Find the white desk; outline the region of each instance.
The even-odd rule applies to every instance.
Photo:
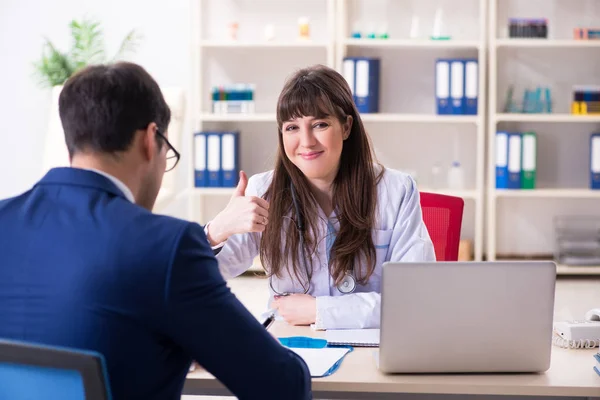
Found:
[[[570,350],[553,347],[551,365],[547,372],[540,374],[498,374],[406,375],[387,375],[380,372],[376,366],[372,348],[357,348],[344,359],[339,369],[329,377],[312,379],[312,385],[314,398],[391,398],[392,394],[405,393],[479,395],[595,397],[600,397],[600,377],[593,370],[595,350]],[[184,394],[193,395],[230,395],[226,388],[210,374],[202,370],[198,370],[189,374],[184,389]],[[277,323],[270,328],[272,333],[278,337],[301,336],[324,337],[324,332],[316,332],[307,327],[293,327],[283,323]]]

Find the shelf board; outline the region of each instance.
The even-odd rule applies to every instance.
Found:
[[[348,38],[344,40],[343,44],[347,46],[358,47],[396,48],[435,48],[476,49],[480,47],[480,42],[476,40],[442,40],[420,39],[368,39],[366,38],[362,39]]]
[[[361,119],[365,122],[405,122],[428,123],[457,123],[461,124],[470,123],[476,124],[479,120],[478,115],[447,115],[425,114],[413,114],[391,113],[366,113],[361,115]]]
[[[569,266],[557,264],[557,275],[600,275],[600,266]]]
[[[557,271],[557,275],[600,275],[600,266],[572,266],[556,263]],[[507,259],[503,258],[498,258],[497,261],[545,261],[543,260],[551,261],[555,261],[551,256],[547,258],[535,258],[531,259],[511,258]]]
[[[497,122],[530,122],[553,123],[600,123],[600,114],[594,115],[583,115],[551,113],[528,114],[526,113],[498,113],[494,115]]]
[[[424,187],[418,187],[419,192],[425,192],[434,193],[452,196],[459,197],[466,199],[471,199],[475,200],[479,199],[479,194],[477,190],[472,190],[464,189],[466,190],[443,189],[435,189]]]
[[[583,40],[561,39],[547,39],[539,38],[541,39],[529,38],[510,38],[506,39],[496,39],[495,43],[496,47],[517,48],[589,48],[600,47],[600,40]]]
[[[218,187],[194,187],[192,192],[199,195],[214,196],[231,196],[234,192],[235,188],[231,187],[224,188]]]
[[[556,189],[543,188],[539,189],[494,189],[494,193],[496,197],[532,198],[579,198],[583,199],[592,198],[600,198],[600,190],[582,189]]]
[[[216,114],[207,113],[199,115],[202,121],[213,122],[271,122],[276,123],[276,117],[275,113],[264,113],[232,114]]]
[[[424,114],[381,113],[366,113],[361,115],[363,122],[404,122],[427,123],[438,123],[475,124],[479,122],[479,117],[475,115],[446,115]],[[216,114],[206,113],[199,116],[202,121],[213,122],[277,122],[275,113],[238,114]]]
[[[299,41],[279,42],[275,41],[271,42],[253,42],[218,40],[203,40],[201,43],[201,47],[206,48],[251,48],[255,49],[262,48],[272,48],[276,49],[289,48],[302,49],[300,48],[313,49],[325,49],[328,47],[328,43],[323,43],[307,41]]]
[[[444,194],[452,196],[461,197],[465,199],[478,199],[480,194],[475,190],[463,190],[441,189],[436,190],[428,188],[419,188],[419,192],[428,192]],[[195,194],[210,196],[231,196],[233,193],[235,188],[209,188],[211,187],[201,188],[197,187],[193,189]]]

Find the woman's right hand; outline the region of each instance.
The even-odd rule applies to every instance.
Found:
[[[245,196],[248,180],[247,176],[244,171],[240,171],[239,181],[234,193],[225,209],[218,214],[209,224],[207,230],[207,238],[213,247],[223,242],[233,234],[253,232],[263,232],[268,222],[268,215],[269,203],[265,200],[259,197],[253,196]]]

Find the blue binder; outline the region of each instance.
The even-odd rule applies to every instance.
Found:
[[[600,189],[600,133],[593,133],[590,137],[590,189]]]
[[[207,161],[207,151],[206,134],[202,132],[198,132],[194,134],[194,183],[195,187],[204,187],[208,186]]]
[[[464,93],[465,97],[464,102],[464,114],[469,115],[477,115],[478,111],[478,100],[479,84],[478,63],[478,59],[465,59],[465,88]]]
[[[222,186],[225,187],[233,187],[237,186],[239,175],[239,131],[233,131],[231,132],[225,132],[221,133],[221,156]]]
[[[379,112],[379,97],[380,75],[380,60],[376,58],[360,57],[347,57],[344,60],[346,70],[344,74],[347,78],[352,77],[355,81],[349,86],[354,89],[353,93],[353,97],[359,113],[375,113]],[[347,69],[351,67],[350,60],[354,61],[354,69],[352,73]]]
[[[208,177],[208,187],[221,187],[222,178],[221,165],[221,143],[220,134],[215,132],[209,132],[206,134],[207,138],[207,156],[206,154]]]
[[[508,189],[508,133],[506,132],[500,131],[496,133],[496,140],[495,145],[496,149],[496,189]]]
[[[342,66],[342,74],[349,86],[353,97],[353,100],[356,104],[355,91],[355,60],[352,58],[344,58]]]
[[[450,94],[451,114],[460,115],[464,113],[465,103],[465,62],[459,59],[452,59],[450,62]]]
[[[508,133],[508,189],[520,189],[521,187],[522,156],[522,135],[519,133]]]
[[[452,108],[450,102],[450,61],[446,59],[437,59],[435,67],[435,91],[437,114],[444,115],[452,114]]]

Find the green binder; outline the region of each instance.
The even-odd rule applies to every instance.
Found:
[[[536,185],[537,154],[537,136],[535,132],[522,132],[522,160],[521,183],[521,189],[535,189]]]

